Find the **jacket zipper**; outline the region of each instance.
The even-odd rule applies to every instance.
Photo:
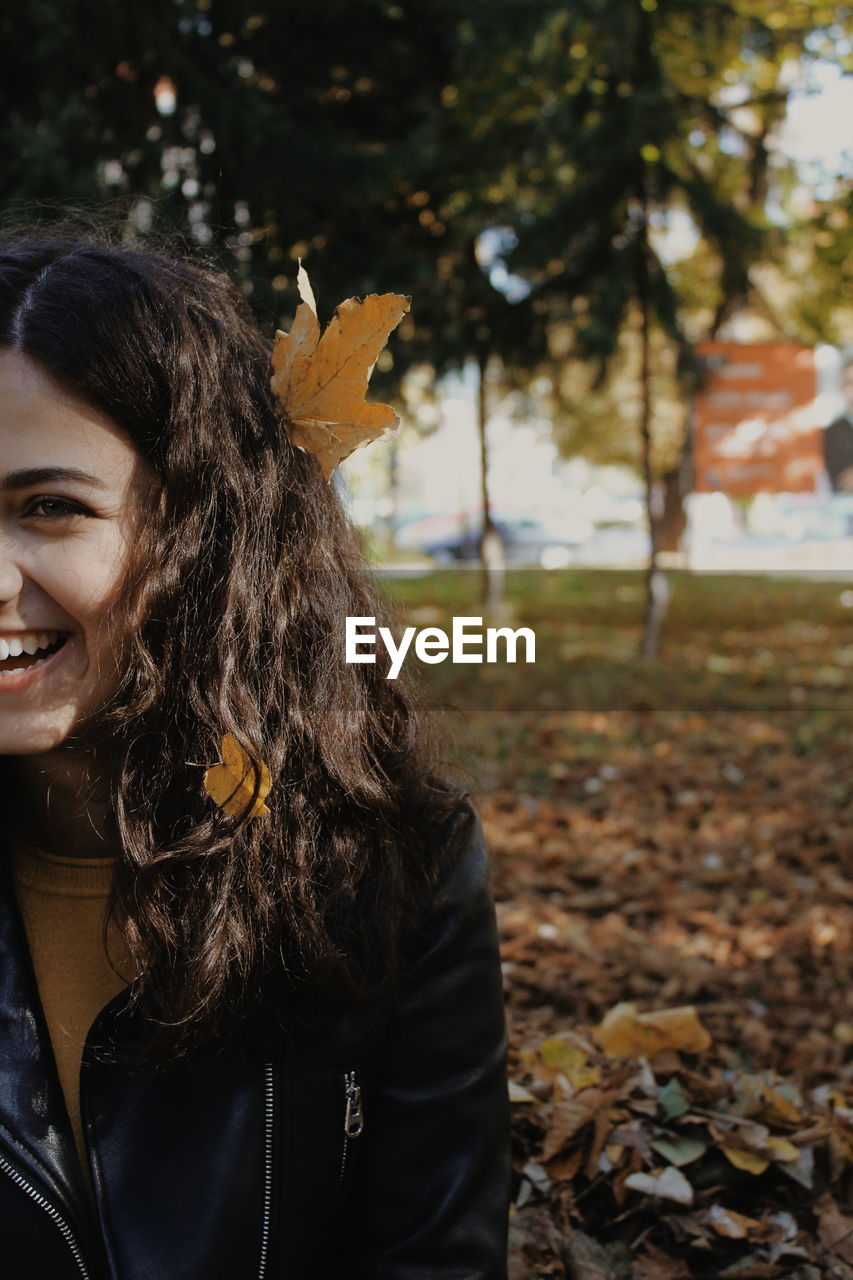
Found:
[[[360,1087],[356,1081],[356,1073],[354,1069],[344,1073],[346,1104],[344,1124],[344,1139],[340,1172],[340,1179],[343,1180],[348,1150],[348,1143],[350,1138],[356,1138],[363,1132],[364,1124]]]
[[[65,1220],[51,1203],[18,1172],[4,1157],[0,1154],[0,1168],[36,1203],[44,1210],[55,1223],[69,1247],[72,1253],[81,1276],[83,1280],[90,1280],[90,1274],[84,1262],[81,1251],[71,1228]]]
[[[265,1144],[264,1153],[264,1182],[263,1215],[258,1275],[258,1280],[265,1280],[268,1256],[271,1217],[274,1126],[274,1063],[265,1063],[264,1070],[265,1102],[264,1107]]]

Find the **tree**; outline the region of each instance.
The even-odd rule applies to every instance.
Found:
[[[758,0],[581,0],[569,9],[554,4],[546,11],[519,81],[513,115],[517,120],[513,202],[516,246],[506,257],[506,266],[530,282],[532,306],[547,313],[552,331],[573,331],[572,359],[596,363],[599,388],[611,367],[625,326],[635,325],[638,345],[638,430],[651,546],[641,653],[651,656],[657,648],[666,585],[657,566],[662,522],[655,505],[653,360],[656,331],[673,346],[679,378],[686,392],[698,375],[688,317],[695,309],[667,260],[665,231],[675,214],[687,217],[713,270],[715,301],[708,329],[713,332],[750,289],[750,269],[769,243],[762,199],[767,189],[767,133],[784,109],[784,95],[776,84],[778,62],[792,38],[789,20]],[[735,102],[727,91],[733,76],[749,87]],[[538,100],[540,111],[536,118],[524,110]]]
[[[262,323],[286,325],[296,305],[294,279],[297,256],[306,259],[322,308],[328,299],[387,290],[412,294],[415,306],[377,370],[376,391],[417,363],[428,362],[438,375],[473,358],[483,376],[490,359],[523,364],[534,347],[535,321],[522,300],[514,304],[492,283],[478,255],[483,198],[506,158],[497,138],[480,147],[458,103],[473,101],[465,63],[488,27],[529,7],[525,0],[400,0],[336,0],[314,9],[235,0],[214,6],[207,0],[161,0],[134,10],[104,9],[90,0],[13,2],[3,12],[0,93],[7,124],[0,137],[8,205],[32,219],[32,202],[74,201],[108,207],[127,220],[127,235],[180,230],[237,273]],[[485,377],[481,377],[484,533],[494,532],[487,489]]]
[[[306,259],[322,309],[347,294],[389,290],[410,293],[415,303],[377,369],[376,392],[387,396],[410,368],[428,364],[437,376],[472,359],[479,368],[484,534],[489,528],[486,372],[523,384],[549,367],[555,387],[566,386],[581,363],[598,371],[593,394],[600,398],[624,351],[637,356],[639,449],[653,548],[648,587],[656,582],[660,526],[651,500],[665,450],[657,450],[656,365],[671,361],[684,390],[695,373],[692,344],[716,330],[739,301],[755,293],[753,265],[762,253],[781,256],[781,233],[764,216],[771,181],[770,136],[785,107],[784,61],[831,38],[844,6],[797,0],[781,9],[769,0],[530,0],[335,0],[317,9],[281,7],[264,0],[159,0],[131,10],[99,7],[91,0],[11,0],[0,18],[0,144],[8,201],[31,221],[33,200],[105,203],[126,219],[126,234],[177,228],[236,271],[263,325],[287,325],[295,308],[295,258]],[[678,263],[667,250],[678,215],[696,232],[697,248]],[[654,648],[650,610],[644,647]],[[573,336],[568,354],[558,346],[566,332]],[[664,471],[685,472],[668,457]]]

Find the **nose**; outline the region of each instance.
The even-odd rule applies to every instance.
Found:
[[[0,541],[0,605],[15,600],[21,593],[24,582],[24,576],[15,558],[10,553],[10,549]]]

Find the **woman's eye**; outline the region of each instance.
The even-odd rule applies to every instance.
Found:
[[[25,515],[51,519],[60,519],[91,514],[88,510],[80,504],[67,499],[55,497],[39,496],[31,500],[25,511]]]

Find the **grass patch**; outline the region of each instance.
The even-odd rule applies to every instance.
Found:
[[[461,710],[764,710],[796,707],[805,710],[852,708],[853,611],[842,602],[850,596],[838,582],[746,574],[698,574],[675,570],[667,574],[672,590],[659,657],[642,661],[637,655],[641,635],[644,592],[643,573],[630,570],[516,571],[506,574],[505,607],[499,618],[485,618],[483,625],[528,626],[536,632],[536,663],[454,664],[448,660],[430,667],[411,654],[405,661],[408,672],[417,676],[431,703],[456,705]],[[453,616],[483,616],[478,570],[444,570],[417,577],[380,576],[395,617],[395,635],[406,625],[440,627],[450,633]]]

